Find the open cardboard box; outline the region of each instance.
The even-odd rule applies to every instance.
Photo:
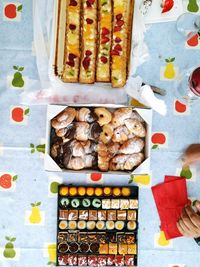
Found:
[[[50,171],[56,172],[81,173],[90,173],[97,172],[95,173],[101,172],[97,170],[92,170],[86,169],[78,171],[77,171],[62,169],[57,164],[50,155],[50,141],[51,123],[51,119],[52,119],[66,108],[67,106],[61,105],[49,105],[47,110],[47,114],[46,137],[46,145],[44,165],[45,165],[45,170]],[[150,143],[151,136],[152,114],[152,110],[147,108],[134,108],[133,106],[133,110],[137,111],[139,115],[143,118],[146,123],[147,134],[145,140],[145,160],[135,169],[131,172],[127,171],[113,171],[103,172],[101,173],[110,174],[126,175],[129,174],[145,174],[149,173],[150,169],[150,156],[151,146],[150,148],[151,142]],[[124,107],[126,106],[116,105],[111,104],[109,105],[102,105],[92,104],[88,105],[82,104],[76,105],[78,104],[70,104],[69,106],[80,107],[78,106],[93,107],[103,107],[115,109],[116,108]]]

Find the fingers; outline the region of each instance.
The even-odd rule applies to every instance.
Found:
[[[183,156],[184,158],[184,165],[189,165],[196,162],[200,160],[200,144],[193,144],[189,146],[185,151]]]
[[[188,206],[184,208],[182,214],[186,220],[190,220],[193,225],[196,226],[197,229],[199,227],[200,229],[200,216],[196,214],[192,208],[190,207],[192,206]],[[184,216],[183,214],[184,212]]]
[[[180,220],[177,223],[177,227],[181,234],[188,237],[199,237],[200,235],[200,216],[195,213],[193,209],[189,206],[187,206],[183,209]]]
[[[198,212],[200,212],[200,201],[197,200],[195,203],[195,207],[197,208]]]

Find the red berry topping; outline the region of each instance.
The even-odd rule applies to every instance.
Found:
[[[115,26],[114,28],[114,32],[117,32],[121,30],[121,27],[119,26]]]
[[[101,60],[102,63],[106,64],[108,60],[105,56],[101,56],[100,60]]]
[[[94,4],[95,0],[89,0],[87,1],[91,4]]]
[[[119,20],[121,20],[122,16],[121,12],[120,14],[116,15],[116,19]]]
[[[92,52],[90,50],[86,50],[85,55],[88,56],[92,55]]]
[[[124,21],[122,20],[118,20],[116,23],[117,25],[121,27],[122,26],[124,25]]]
[[[107,37],[103,37],[101,40],[101,44],[105,44],[105,43],[109,42],[110,39]]]
[[[70,0],[70,2],[69,6],[77,6],[77,2],[74,0]]]
[[[76,29],[76,25],[72,24],[69,24],[69,29],[71,30],[75,30]]]
[[[89,1],[86,1],[86,3],[87,7],[91,8],[92,6]]]
[[[91,59],[89,57],[85,57],[82,63],[85,70],[87,70],[89,67]]]
[[[77,56],[75,54],[71,53],[69,53],[69,57],[68,55],[69,61],[73,61]]]
[[[114,50],[121,51],[122,51],[122,48],[120,44],[116,44],[118,45],[115,45]]]
[[[93,22],[93,20],[88,18],[86,20],[87,24],[92,24]]]
[[[110,33],[109,29],[108,29],[104,27],[102,29],[102,35],[106,35]]]
[[[111,53],[111,55],[120,55],[119,51],[115,50],[112,50]]]
[[[72,60],[68,61],[67,60],[66,64],[72,67],[76,66],[75,65],[75,62]]]
[[[116,37],[115,40],[116,43],[120,43],[122,41],[120,37]]]

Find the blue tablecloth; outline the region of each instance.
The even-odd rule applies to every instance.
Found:
[[[0,4],[0,201],[1,205],[0,212],[0,267],[26,267],[43,267],[56,261],[53,250],[56,240],[56,194],[51,192],[50,187],[52,182],[82,184],[92,183],[89,177],[83,174],[77,175],[73,174],[51,173],[44,172],[44,157],[46,106],[24,106],[20,104],[20,94],[25,90],[29,90],[29,81],[38,79],[38,75],[33,48],[32,0],[12,1],[14,5],[7,7],[11,2],[2,0]],[[143,77],[145,82],[165,88],[167,92],[165,99],[168,109],[167,116],[163,117],[155,113],[153,117],[152,149],[150,181],[143,184],[139,183],[140,189],[139,244],[139,267],[170,267],[175,266],[200,267],[200,257],[199,248],[193,239],[183,238],[176,239],[170,242],[166,241],[159,229],[159,220],[150,188],[153,185],[163,181],[165,174],[179,175],[182,167],[178,160],[183,149],[190,143],[196,143],[200,141],[200,105],[197,103],[191,107],[180,106],[176,101],[173,90],[173,74],[166,75],[166,58],[176,58],[172,63],[176,72],[199,64],[199,46],[192,47],[182,44],[176,47],[170,46],[169,37],[174,22],[161,24],[156,24],[150,27],[145,36],[145,40],[149,47],[150,57],[148,61],[138,68],[137,73]],[[200,168],[192,167],[187,183],[189,196],[193,199],[200,199],[200,181],[199,177]],[[105,184],[124,185],[128,184],[129,176],[121,176],[105,175],[99,182]],[[29,219],[31,213],[36,211],[42,215],[39,224],[32,224]],[[44,23],[48,15],[45,11],[46,0],[42,0],[44,8]],[[6,257],[5,249],[11,247],[11,257]],[[164,143],[157,146],[159,142]],[[155,136],[154,133],[161,133]]]

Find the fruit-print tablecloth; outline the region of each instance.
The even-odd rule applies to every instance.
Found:
[[[32,80],[38,80],[38,73],[36,67],[36,60],[33,49],[32,0],[20,0],[16,1],[2,0],[0,4],[0,204],[0,267],[42,267],[55,264],[56,216],[56,185],[63,182],[78,184],[94,183],[90,176],[83,175],[51,173],[44,172],[43,162],[44,154],[46,110],[46,106],[24,106],[20,104],[20,95],[22,91],[28,90]],[[146,33],[145,40],[149,47],[150,57],[148,61],[139,68],[137,72],[143,77],[145,82],[165,88],[167,92],[165,99],[168,109],[167,116],[163,117],[156,113],[153,117],[152,152],[152,161],[150,176],[132,178],[140,187],[139,267],[200,267],[200,249],[192,239],[181,238],[166,242],[164,235],[159,229],[159,220],[150,188],[154,184],[161,182],[166,174],[173,175],[181,173],[181,164],[178,160],[182,151],[188,144],[200,142],[200,104],[196,103],[193,107],[181,105],[174,96],[173,89],[173,81],[182,69],[194,66],[199,63],[200,43],[198,37],[185,44],[175,47],[171,47],[169,41],[169,35],[175,23],[171,22],[163,24],[156,24],[150,27]],[[189,196],[193,199],[200,199],[200,168],[193,166],[190,170],[186,170],[187,181]],[[104,175],[98,178],[95,183],[125,185],[131,182],[129,176],[122,176]],[[48,15],[45,11],[46,1],[42,0],[44,5],[43,16],[45,24]]]

